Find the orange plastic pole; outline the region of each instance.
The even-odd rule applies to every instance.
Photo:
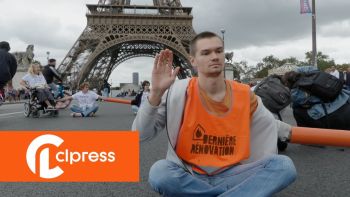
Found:
[[[290,142],[293,143],[315,145],[337,146],[346,147],[350,147],[350,130],[343,130],[327,129],[313,128],[297,127],[293,127],[292,130],[291,138]]]
[[[126,104],[131,104],[131,100],[127,100],[123,99],[112,98],[108,97],[109,98],[104,97],[103,100],[108,102],[112,102]]]

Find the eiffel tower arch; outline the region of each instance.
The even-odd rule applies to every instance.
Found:
[[[99,87],[98,84],[105,79],[108,79],[113,70],[123,62],[129,59],[137,57],[154,57],[161,50],[166,48],[171,49],[174,53],[174,60],[173,67],[180,66],[179,78],[185,78],[190,76],[193,71],[188,59],[189,47],[189,42],[196,35],[192,26],[192,8],[188,7],[182,7],[180,0],[153,0],[153,6],[137,5],[131,5],[129,0],[99,0],[98,4],[88,4],[87,20],[87,26],[68,53],[57,69],[63,74],[64,78],[73,88],[77,88],[78,84],[84,81],[89,81],[92,87]]]

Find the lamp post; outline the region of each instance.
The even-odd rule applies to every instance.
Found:
[[[48,51],[46,52],[47,56],[47,60],[49,60],[49,58],[50,52]]]
[[[224,35],[225,33],[225,29],[222,28],[221,30],[223,42],[224,53],[225,55],[225,39]],[[226,75],[225,77],[226,73],[226,64],[224,61],[224,78],[226,78]]]

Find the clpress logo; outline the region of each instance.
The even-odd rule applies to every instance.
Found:
[[[77,181],[81,182],[88,181],[88,182],[109,181],[117,182],[123,181],[132,182],[139,181],[139,141],[138,132],[110,131],[106,132],[100,131],[70,131],[50,133],[26,131],[28,132],[5,132],[0,132],[0,154],[7,159],[0,163],[0,172],[2,175],[0,181],[25,181],[60,182],[65,181],[72,182]]]
[[[63,139],[59,137],[54,135],[47,134],[38,137],[34,139],[27,149],[26,158],[26,159],[28,166],[33,173],[36,174],[36,155],[39,148],[46,144],[50,144],[54,145],[58,147],[62,144],[64,140]],[[49,179],[51,178],[55,178],[59,176],[63,173],[63,170],[59,167],[57,166],[52,169],[49,168],[49,148],[44,148],[40,153],[40,162],[39,175],[40,177]]]

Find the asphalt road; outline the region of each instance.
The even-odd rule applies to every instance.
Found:
[[[345,151],[341,151],[334,147],[321,148],[302,145],[291,144],[284,154],[290,156],[295,163],[298,173],[297,181],[276,196],[281,197],[290,197],[295,196],[299,197],[322,196],[326,197],[335,196],[350,196],[350,149],[346,148]],[[149,197],[158,195],[151,190],[147,182],[149,169],[154,162],[165,157],[167,144],[165,133],[161,133],[157,138],[150,142],[141,144],[140,163],[140,183],[0,183],[0,197],[25,196],[31,197],[54,196],[80,196],[84,197],[131,196],[142,196]],[[53,118],[49,117],[31,118],[25,118],[22,113],[23,108],[23,104],[18,104],[4,105],[0,107],[0,130],[33,130],[37,131],[52,130],[129,130],[134,117],[128,105],[102,102],[96,117],[92,118],[73,118],[69,116],[70,112],[66,110],[60,112],[59,117]],[[283,119],[292,124],[295,124],[289,109],[283,115]]]

